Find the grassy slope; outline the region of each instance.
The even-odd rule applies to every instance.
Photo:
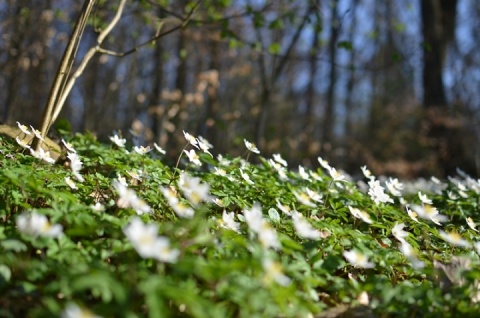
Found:
[[[92,136],[78,135],[70,139],[84,164],[81,172],[86,182],[77,182],[78,190],[72,190],[65,184],[65,177],[73,177],[67,161],[51,165],[22,153],[22,149],[9,139],[0,136],[0,315],[49,317],[59,315],[67,305],[73,303],[105,317],[182,316],[209,317],[314,317],[339,316],[335,311],[382,317],[393,316],[423,317],[473,315],[480,309],[471,299],[473,282],[480,274],[477,267],[479,260],[474,248],[456,247],[440,237],[440,230],[457,232],[472,245],[479,235],[465,224],[466,216],[478,220],[478,181],[464,179],[437,185],[438,193],[429,193],[435,207],[449,218],[440,227],[427,220],[412,221],[396,196],[395,203],[375,204],[354,182],[335,182],[320,169],[313,171],[320,178],[307,180],[292,170],[287,170],[288,180],[283,180],[264,158],[261,165],[252,165],[237,157],[222,165],[207,154],[200,155],[203,163],[201,171],[190,164],[182,169],[210,184],[210,193],[223,201],[226,210],[234,212],[240,224],[240,234],[222,227],[222,207],[210,202],[198,205],[192,219],[178,218],[159,189],[170,184],[178,190],[178,172],[162,163],[161,156],[152,152],[144,156],[99,143]],[[118,208],[118,195],[111,183],[120,175],[131,181],[128,171],[143,170],[143,180],[128,186],[152,208],[152,213],[140,217],[147,224],[159,224],[158,234],[169,238],[173,247],[181,251],[176,263],[164,263],[140,256],[121,230],[137,215],[133,209]],[[36,237],[20,233],[16,226],[16,218],[25,210],[47,215],[51,223],[63,225],[64,234],[61,238]],[[261,205],[264,217],[277,234],[282,247],[275,249],[264,247],[242,218],[244,209],[249,209],[257,202]],[[433,270],[433,261],[448,262],[453,255],[464,255],[472,264],[464,274],[466,283],[458,287],[440,287],[442,271]],[[324,237],[318,240],[300,239],[291,219],[276,206],[278,202],[301,213]],[[396,223],[405,223],[408,241],[426,267],[416,269],[401,252],[391,230]],[[376,265],[373,269],[356,267],[347,262],[343,253],[352,249],[360,252]],[[323,202],[310,207],[300,203],[294,192],[303,193],[307,187],[321,195]],[[371,225],[353,217],[347,206],[356,207],[367,212],[374,221]],[[405,202],[419,204],[419,197],[415,193],[403,195]],[[224,169],[231,180],[213,173],[215,167]],[[254,183],[248,184],[240,173],[241,166]],[[96,211],[90,207],[98,201],[106,211]],[[281,276],[286,275],[291,283],[282,285]],[[185,204],[189,204],[179,190],[178,199]],[[271,260],[275,266],[266,268],[264,260]],[[446,195],[449,190],[458,198]]]

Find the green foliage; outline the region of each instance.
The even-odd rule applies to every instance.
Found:
[[[466,177],[446,183],[428,184],[436,189],[421,188],[433,201],[433,205],[449,218],[442,227],[421,218],[418,223],[410,217],[397,196],[392,203],[374,203],[371,197],[347,177],[318,169],[295,172],[264,158],[259,165],[254,165],[241,158],[213,158],[206,154],[201,155],[202,169],[185,162],[184,168],[165,166],[159,153],[137,154],[118,147],[99,144],[92,135],[77,135],[70,140],[83,163],[81,174],[86,181],[76,183],[78,189],[72,190],[65,182],[65,177],[72,177],[71,159],[61,158],[54,166],[22,153],[23,149],[6,139],[0,139],[0,307],[10,316],[56,317],[73,303],[100,316],[145,317],[178,316],[207,317],[301,317],[347,306],[351,311],[367,306],[372,315],[420,316],[424,317],[470,315],[480,310],[476,298],[480,278],[479,259],[474,247],[479,235],[464,222],[467,217],[478,218],[479,182]],[[119,199],[121,191],[113,185],[119,176],[127,179],[129,188],[151,208],[151,212],[138,216],[141,222],[158,226],[158,234],[169,239],[172,250],[179,250],[178,258],[170,262],[141,256],[126,236],[125,228],[136,217],[135,208],[122,206]],[[46,216],[51,224],[60,224],[64,230],[62,236],[33,235],[23,231],[19,220],[25,211]],[[201,179],[199,186],[206,184],[220,206],[210,201],[195,204],[182,194],[182,176],[186,173]],[[447,287],[435,262],[448,263],[456,254],[468,259],[472,265]],[[405,239],[417,253],[418,260],[426,266],[413,267],[411,260],[401,252],[393,227],[403,222],[408,233]],[[178,202],[195,210],[193,218],[180,218],[161,189],[169,188],[177,191]],[[466,248],[456,246],[442,238],[442,230],[459,233],[470,245]],[[343,253],[355,249],[374,266],[353,266]],[[263,220],[260,231],[254,231],[247,214],[260,203]],[[319,237],[308,240],[296,226],[297,217],[311,225]],[[262,230],[278,236],[279,248],[269,248],[262,239]],[[371,225],[351,215],[350,206],[367,212],[372,221]],[[402,201],[420,205],[417,190],[403,193]],[[233,212],[239,227],[236,232],[222,216],[224,210]],[[140,171],[141,178],[135,180],[131,171]],[[298,211],[300,216],[289,216],[289,209]],[[306,195],[307,188],[320,196]]]

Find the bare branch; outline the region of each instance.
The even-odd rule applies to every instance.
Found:
[[[116,25],[120,19],[125,6],[127,0],[120,0],[120,2],[115,15],[111,21],[103,31],[99,35],[97,39],[97,46],[90,48],[75,72],[70,78],[67,83],[65,89],[62,94],[57,104],[56,104],[52,118],[52,123],[56,120],[62,109],[64,104],[78,77],[80,77],[84,71],[88,63],[95,54],[100,51],[100,46],[108,35]]]
[[[141,48],[165,36],[178,30],[183,28],[190,22],[193,15],[204,0],[199,0],[195,5],[189,12],[186,17],[182,20],[180,24],[162,33],[158,33],[154,36],[146,41],[141,43],[130,49],[123,52],[117,52],[100,48],[99,47],[98,52],[109,55],[119,57],[123,57],[133,53],[137,51]]]

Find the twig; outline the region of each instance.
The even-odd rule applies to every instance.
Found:
[[[103,31],[99,35],[97,39],[97,45],[89,49],[77,69],[72,75],[68,81],[64,90],[58,102],[55,107],[51,122],[55,121],[60,113],[66,100],[76,81],[78,77],[80,77],[84,71],[88,63],[95,54],[100,51],[100,47],[102,43],[118,22],[120,19],[127,0],[120,0],[120,2],[115,15],[111,21]]]

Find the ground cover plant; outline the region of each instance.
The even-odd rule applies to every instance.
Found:
[[[412,183],[372,175],[366,166],[359,169],[363,176],[354,180],[319,157],[317,168],[289,167],[279,154],[265,159],[253,143],[239,139],[238,147],[245,147],[244,157],[229,158],[227,154],[215,156],[208,140],[185,133],[185,145],[176,164],[167,165],[162,161],[163,150],[155,144],[152,148],[134,144],[118,134],[111,136],[111,144],[101,144],[91,134],[64,136],[65,153],[56,162],[44,150],[34,151],[19,137],[15,140],[0,136],[0,315],[7,317],[96,317],[393,317],[474,316],[478,311],[480,273],[478,269],[480,246],[477,227],[480,182],[459,171],[459,176],[442,181],[435,179]],[[24,135],[39,132],[18,124]]]

